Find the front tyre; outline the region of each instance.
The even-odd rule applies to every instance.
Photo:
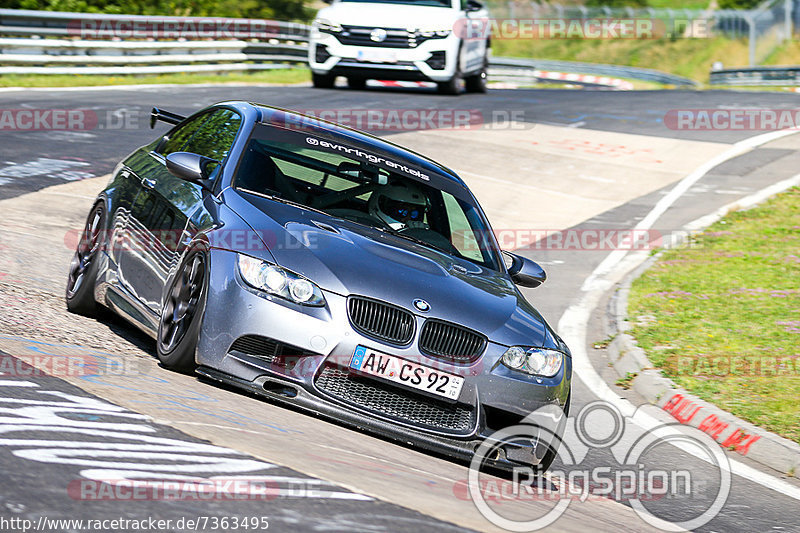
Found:
[[[334,87],[335,76],[328,74],[322,74],[312,73],[312,83],[315,88],[322,88],[329,89]]]
[[[454,76],[450,80],[443,82],[437,82],[437,89],[440,94],[448,95],[452,95],[454,96],[460,94],[461,82],[461,75],[457,70]]]
[[[366,87],[366,79],[359,77],[347,77],[347,84],[350,89],[359,90],[364,90]]]
[[[70,312],[87,316],[93,316],[98,308],[94,296],[95,282],[98,273],[101,250],[104,244],[104,233],[106,214],[105,207],[101,204],[97,204],[90,213],[76,250],[70,265],[69,270],[65,296],[67,308]]]
[[[169,369],[186,373],[192,372],[196,366],[195,357],[207,294],[207,267],[208,263],[206,254],[202,251],[197,250],[188,254],[175,276],[168,291],[159,322],[157,341],[157,355],[163,366]]]

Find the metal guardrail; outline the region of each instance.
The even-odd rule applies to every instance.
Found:
[[[0,35],[70,37],[84,37],[95,34],[99,38],[168,38],[169,34],[180,34],[182,39],[233,38],[242,38],[244,33],[250,38],[262,40],[273,39],[282,40],[307,41],[310,30],[308,25],[300,23],[254,19],[236,19],[213,17],[185,17],[100,14],[8,9],[0,9]]]
[[[725,69],[710,72],[710,85],[756,86],[779,86],[800,85],[800,66],[786,66],[784,67],[753,67],[737,69]]]
[[[497,58],[491,58],[490,67],[500,67],[516,69],[534,69],[561,72],[587,74],[591,75],[632,79],[684,87],[694,87],[699,85],[696,81],[686,78],[650,69],[614,65],[535,59]]]
[[[250,71],[283,68],[293,65],[306,64],[309,26],[298,23],[236,19],[137,16],[52,12],[0,9],[0,74],[150,74],[192,72]],[[579,84],[619,87],[619,80],[608,80],[608,77],[635,79],[677,86],[695,86],[695,81],[654,70],[631,67],[560,61],[505,58],[490,58],[490,72],[502,79],[522,82],[542,80],[534,71],[562,72],[605,77],[589,83],[575,81]],[[173,36],[177,33],[183,39],[157,40]],[[224,38],[229,35],[248,38]]]

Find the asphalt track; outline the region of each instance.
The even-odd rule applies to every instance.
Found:
[[[131,345],[128,351],[71,334],[69,319],[81,330],[88,322],[60,316],[51,324],[58,331],[46,334],[48,313],[54,313],[67,251],[38,246],[34,227],[22,230],[25,197],[62,224],[79,223],[90,192],[77,189],[82,181],[109,173],[121,158],[165,129],[149,130],[147,115],[153,105],[184,114],[221,99],[243,99],[299,109],[466,109],[479,112],[489,124],[471,131],[380,132],[453,166],[474,187],[491,220],[503,220],[502,228],[586,229],[631,228],[644,218],[684,174],[736,143],[761,132],[748,131],[686,131],[667,128],[663,119],[669,110],[707,108],[795,108],[797,95],[743,92],[620,92],[556,90],[496,90],[487,95],[446,98],[421,90],[320,91],[301,87],[219,87],[110,89],[0,92],[2,109],[59,108],[92,110],[99,126],[83,131],[32,131],[0,134],[0,199],[18,198],[4,217],[2,274],[12,280],[0,290],[18,299],[33,294],[28,325],[0,323],[0,348],[10,355],[79,353],[81,345],[141,367],[137,375],[47,377],[34,372],[29,378],[6,376],[0,380],[33,382],[36,386],[0,386],[2,413],[39,420],[22,429],[26,439],[44,439],[55,419],[80,419],[89,424],[117,424],[137,412],[151,417],[137,421],[149,429],[116,429],[162,437],[197,445],[207,440],[220,447],[205,454],[261,463],[244,472],[272,484],[270,497],[258,502],[211,502],[163,501],[131,502],[79,501],[66,489],[72,481],[86,478],[85,465],[46,460],[46,454],[19,443],[0,446],[0,468],[8,481],[0,490],[0,517],[63,518],[226,516],[268,515],[274,530],[443,531],[468,528],[486,530],[493,527],[458,496],[457,482],[467,478],[465,468],[229,391],[155,367],[148,340],[110,318],[96,326],[99,339],[111,333]],[[715,167],[660,217],[654,227],[667,234],[724,204],[798,173],[800,145],[792,136],[766,144]],[[696,529],[707,531],[799,531],[798,501],[791,491],[772,490],[782,482],[797,491],[798,484],[730,452],[729,459],[755,468],[761,475],[749,480],[735,474],[727,501],[714,520]],[[523,248],[523,252],[543,264],[549,273],[548,283],[527,295],[553,325],[581,295],[581,285],[607,255],[607,251]],[[696,515],[706,507],[718,473],[707,464],[676,448],[649,460],[665,470],[683,468],[708,483],[689,498],[658,500],[648,507],[663,520],[680,521]],[[573,503],[565,515],[551,526],[555,530],[650,530],[653,526],[637,518],[624,498],[620,502],[591,500]],[[105,402],[100,410],[58,415],[18,412],[19,406],[54,392]],[[584,340],[593,368],[613,386],[603,353],[590,347],[603,337],[603,304],[595,308]],[[503,211],[514,189],[529,192],[529,205],[537,206],[534,194],[562,194],[559,203],[510,214]],[[573,411],[592,402],[598,394],[578,377],[574,382]],[[597,446],[582,460],[581,469],[615,464],[608,450]],[[537,144],[533,168],[525,168],[523,149],[512,146],[511,138]],[[575,163],[574,175],[591,178],[599,189],[588,202],[578,200],[590,186],[571,176],[565,162]],[[642,401],[634,394],[615,387],[614,392],[637,406]],[[58,184],[50,197],[20,196]],[[510,116],[522,124],[517,130],[503,126],[501,121]],[[91,436],[70,435],[75,442],[96,442]],[[154,460],[138,456],[139,469],[152,464]],[[178,465],[193,463],[185,457],[174,459]],[[319,487],[337,497],[319,497]],[[636,142],[653,149],[630,149]],[[64,205],[41,203],[61,199]]]

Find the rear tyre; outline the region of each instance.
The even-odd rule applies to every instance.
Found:
[[[366,88],[366,79],[358,77],[348,77],[347,80],[348,87],[351,89],[362,90]]]
[[[67,308],[70,312],[87,316],[92,316],[96,314],[97,304],[94,297],[95,281],[97,277],[101,250],[104,244],[105,208],[102,204],[97,204],[91,211],[70,265],[69,270],[65,296]]]
[[[334,87],[335,76],[328,74],[320,74],[312,73],[312,83],[315,88],[322,88],[329,89]]]
[[[195,356],[207,294],[207,259],[204,252],[198,250],[189,253],[176,274],[171,284],[164,304],[159,322],[157,341],[157,356],[165,368],[190,374],[196,367]]]

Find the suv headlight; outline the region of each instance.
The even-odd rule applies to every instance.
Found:
[[[313,23],[313,27],[322,33],[341,33],[343,30],[342,26],[338,23],[332,22],[325,19],[316,19]]]
[[[415,32],[422,37],[427,39],[436,38],[445,38],[449,36],[452,32],[452,28],[420,28]]]
[[[563,363],[563,359],[564,355],[558,351],[546,348],[531,348],[514,346],[507,349],[502,358],[503,364],[511,369],[520,371],[539,376],[552,377],[558,373]]]
[[[239,254],[238,259],[238,268],[241,276],[247,284],[257,289],[302,305],[317,306],[323,306],[325,301],[320,288],[309,280],[288,270],[268,262],[248,256]]]

